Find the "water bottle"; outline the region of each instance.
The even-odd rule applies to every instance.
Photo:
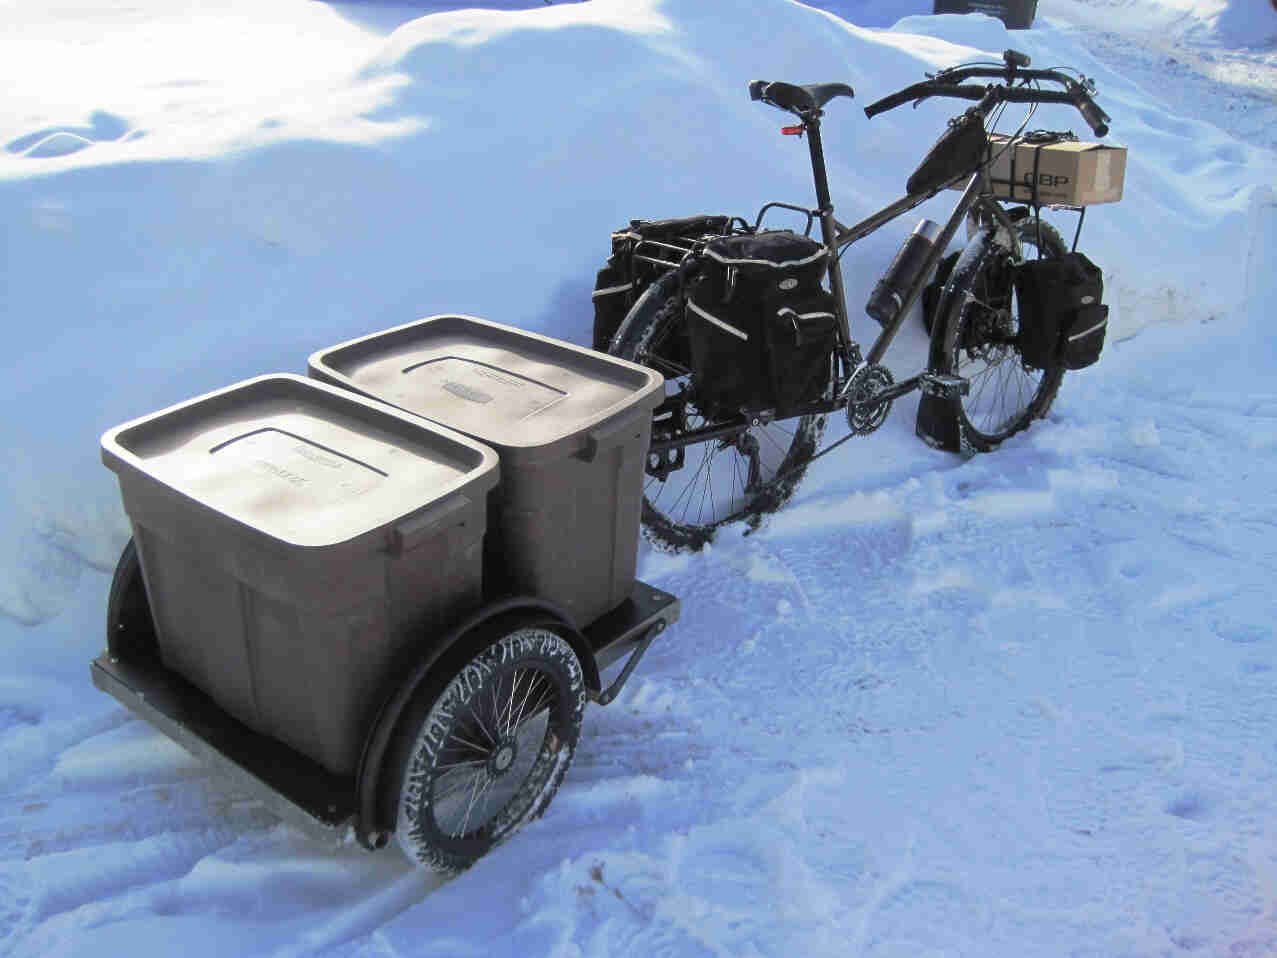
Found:
[[[904,294],[917,277],[941,230],[940,224],[925,218],[920,221],[901,247],[882,278],[878,282],[865,307],[867,314],[881,325],[886,326],[894,320],[903,304]]]

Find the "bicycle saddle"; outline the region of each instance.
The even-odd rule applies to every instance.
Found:
[[[818,110],[831,100],[839,96],[854,97],[854,92],[849,85],[841,83],[830,83],[806,85],[796,85],[783,82],[753,81],[749,87],[751,99],[765,102],[777,107],[800,115]]]

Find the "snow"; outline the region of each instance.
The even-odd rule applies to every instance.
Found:
[[[1277,955],[1277,759],[1273,577],[1277,570],[1277,342],[1270,333],[1277,245],[1277,11],[1256,0],[1042,0],[1034,29],[1011,34],[987,16],[932,16],[915,0],[828,2],[824,11],[781,0],[598,0],[569,4],[322,4],[304,0],[22,4],[8,0],[0,66],[8,108],[0,119],[3,469],[0,477],[0,953],[7,955],[490,955]],[[588,342],[591,286],[611,229],[633,217],[752,211],[770,198],[809,202],[807,155],[744,90],[751,79],[845,80],[858,96],[829,106],[825,143],[839,219],[849,223],[890,202],[950,111],[935,102],[866,120],[858,108],[940,66],[1013,47],[1094,76],[1116,142],[1130,149],[1125,199],[1088,213],[1082,246],[1104,269],[1113,330],[1101,364],[1068,377],[1051,415],[992,455],[965,460],[932,451],[912,435],[916,398],[901,400],[884,428],[821,459],[789,505],[755,536],[726,535],[698,556],[640,555],[640,575],[683,598],[683,621],[654,645],[616,703],[588,710],[576,761],[548,814],[459,878],[440,884],[396,855],[322,846],[294,832],[88,684],[87,663],[100,650],[108,575],[128,534],[113,476],[98,463],[97,438],[108,426],[241,378],[300,367],[313,349],[436,312],[466,312]],[[843,260],[850,304],[863,302],[914,217],[857,244]],[[898,371],[922,365],[926,342],[910,324],[886,359]],[[1033,125],[1083,128],[1074,115],[1042,108]]]

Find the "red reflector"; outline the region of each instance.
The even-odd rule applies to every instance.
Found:
[[[798,125],[794,126],[790,126],[782,127],[781,132],[785,135],[802,135],[805,129],[803,125]]]

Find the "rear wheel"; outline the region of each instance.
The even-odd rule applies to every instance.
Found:
[[[1007,246],[994,242],[975,260],[963,255],[953,269],[957,275],[943,341],[943,359],[949,371],[969,381],[969,393],[955,402],[961,435],[974,451],[988,451],[1047,413],[1059,389],[1065,369],[1054,361],[1046,368],[1037,368],[1024,363],[1017,338],[1022,318],[1013,283],[1014,258]],[[1025,259],[1061,257],[1068,250],[1055,228],[1031,218],[1020,220],[1016,227]]]
[[[642,519],[645,535],[657,546],[672,552],[701,550],[726,524],[742,520],[752,529],[791,498],[824,431],[824,417],[811,415],[757,425],[734,435],[693,444],[662,454],[650,454],[646,463]],[[653,417],[653,442],[672,438],[716,424],[698,405],[689,364],[681,299],[677,294],[659,301],[654,297],[639,301],[622,326],[610,352],[617,356],[661,372],[666,381],[666,400]]]
[[[462,870],[544,811],[567,772],[579,734],[586,698],[581,664],[565,639],[545,628],[525,627],[508,632],[425,692],[406,719],[400,756],[403,768],[397,806],[396,839],[410,859],[447,875]]]

